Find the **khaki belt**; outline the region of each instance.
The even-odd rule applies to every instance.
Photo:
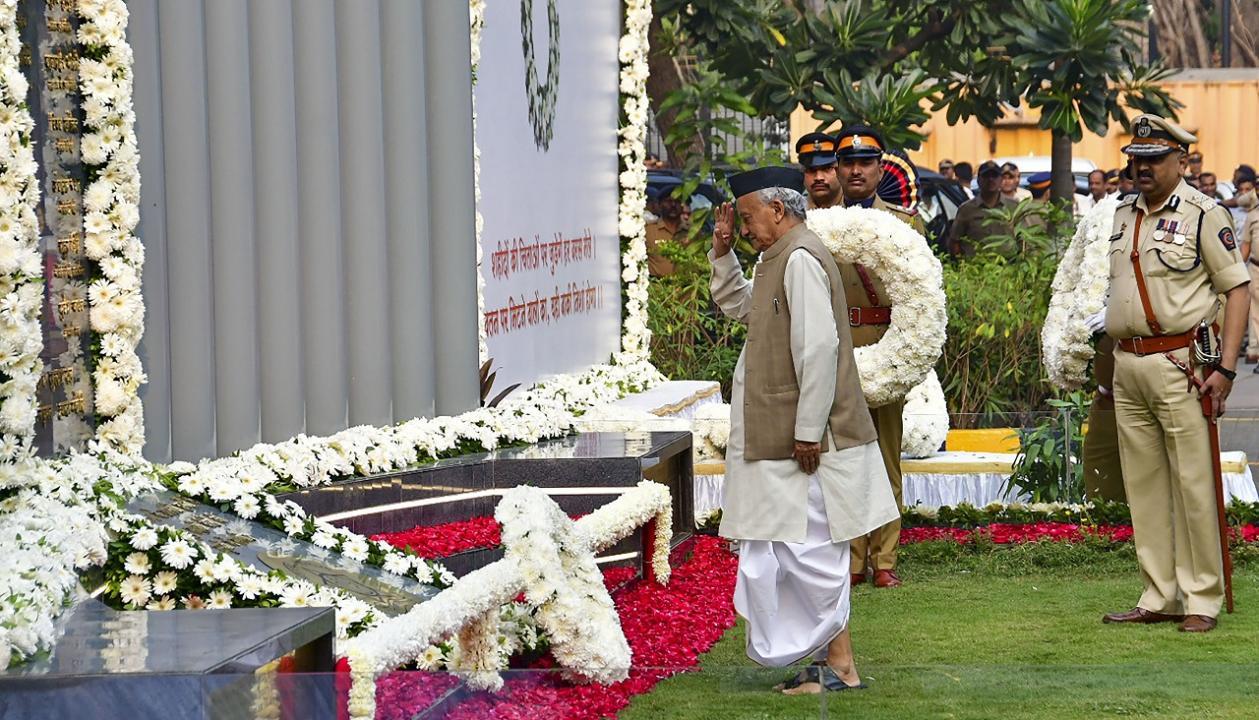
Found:
[[[1193,343],[1195,331],[1190,331],[1182,334],[1145,337],[1138,336],[1119,340],[1117,346],[1120,350],[1140,356],[1144,356],[1159,353],[1164,353],[1189,347]]]
[[[891,307],[850,307],[849,312],[850,326],[889,325],[891,320]]]

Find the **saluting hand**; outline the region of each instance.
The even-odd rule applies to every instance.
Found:
[[[716,208],[714,214],[713,250],[715,257],[722,257],[732,249],[735,218],[733,206],[728,202]]]
[[[807,475],[812,475],[817,471],[820,463],[820,443],[812,443],[802,442],[797,440],[794,444],[793,457],[798,463],[801,471]]]

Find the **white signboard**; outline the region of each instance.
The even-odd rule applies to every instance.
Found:
[[[619,74],[618,48],[621,16],[620,0],[488,0],[476,83],[477,138],[481,156],[482,272],[489,354],[498,370],[496,389],[518,382],[528,383],[551,374],[573,372],[606,360],[618,349],[620,333],[620,251],[617,231]]]

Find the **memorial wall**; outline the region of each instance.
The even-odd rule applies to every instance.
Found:
[[[526,0],[488,3],[475,89],[480,157],[482,275],[485,283],[483,308],[489,354],[498,370],[497,387],[529,382],[548,375],[572,372],[607,360],[620,347],[621,263],[617,223],[618,193],[617,127],[619,106],[617,45],[620,36],[621,6],[616,0]]]

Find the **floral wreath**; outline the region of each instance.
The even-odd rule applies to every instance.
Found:
[[[903,454],[912,458],[925,458],[934,455],[946,441],[950,425],[945,396],[937,375],[934,370],[929,372],[926,379],[907,394],[903,411],[902,450]]]
[[[926,378],[940,357],[945,339],[947,322],[941,264],[920,234],[889,213],[872,209],[835,207],[808,211],[807,223],[840,263],[860,263],[883,282],[892,307],[890,328],[876,344],[855,349],[855,357],[866,401],[871,408],[898,401]]]
[[[8,118],[3,140],[0,144],[0,162],[15,201],[0,209],[0,221],[4,224],[3,245],[9,249],[0,267],[0,332],[3,338],[0,342],[0,373],[7,381],[0,388],[0,461],[11,462],[26,458],[31,453],[36,417],[36,387],[42,370],[40,314],[43,296],[43,277],[40,266],[39,233],[35,209],[39,201],[37,170],[31,137],[34,124],[26,104],[28,85],[19,67],[20,42],[15,3],[0,4],[0,104]]]
[[[1105,198],[1082,218],[1071,242],[1062,257],[1052,285],[1052,295],[1041,335],[1044,360],[1050,382],[1061,389],[1071,390],[1080,388],[1087,379],[1087,367],[1095,353],[1092,340],[1093,333],[1084,320],[1104,309],[1109,285],[1108,238],[1118,204],[1118,199]]]
[[[560,58],[559,34],[560,28],[556,0],[548,0],[547,6],[549,40],[548,47],[548,64],[546,81],[540,86],[538,82],[532,34],[532,0],[521,0],[521,23],[522,47],[526,66],[525,79],[526,91],[529,101],[529,116],[534,134],[535,143],[539,149],[546,151],[553,137],[553,125],[558,93]]]

